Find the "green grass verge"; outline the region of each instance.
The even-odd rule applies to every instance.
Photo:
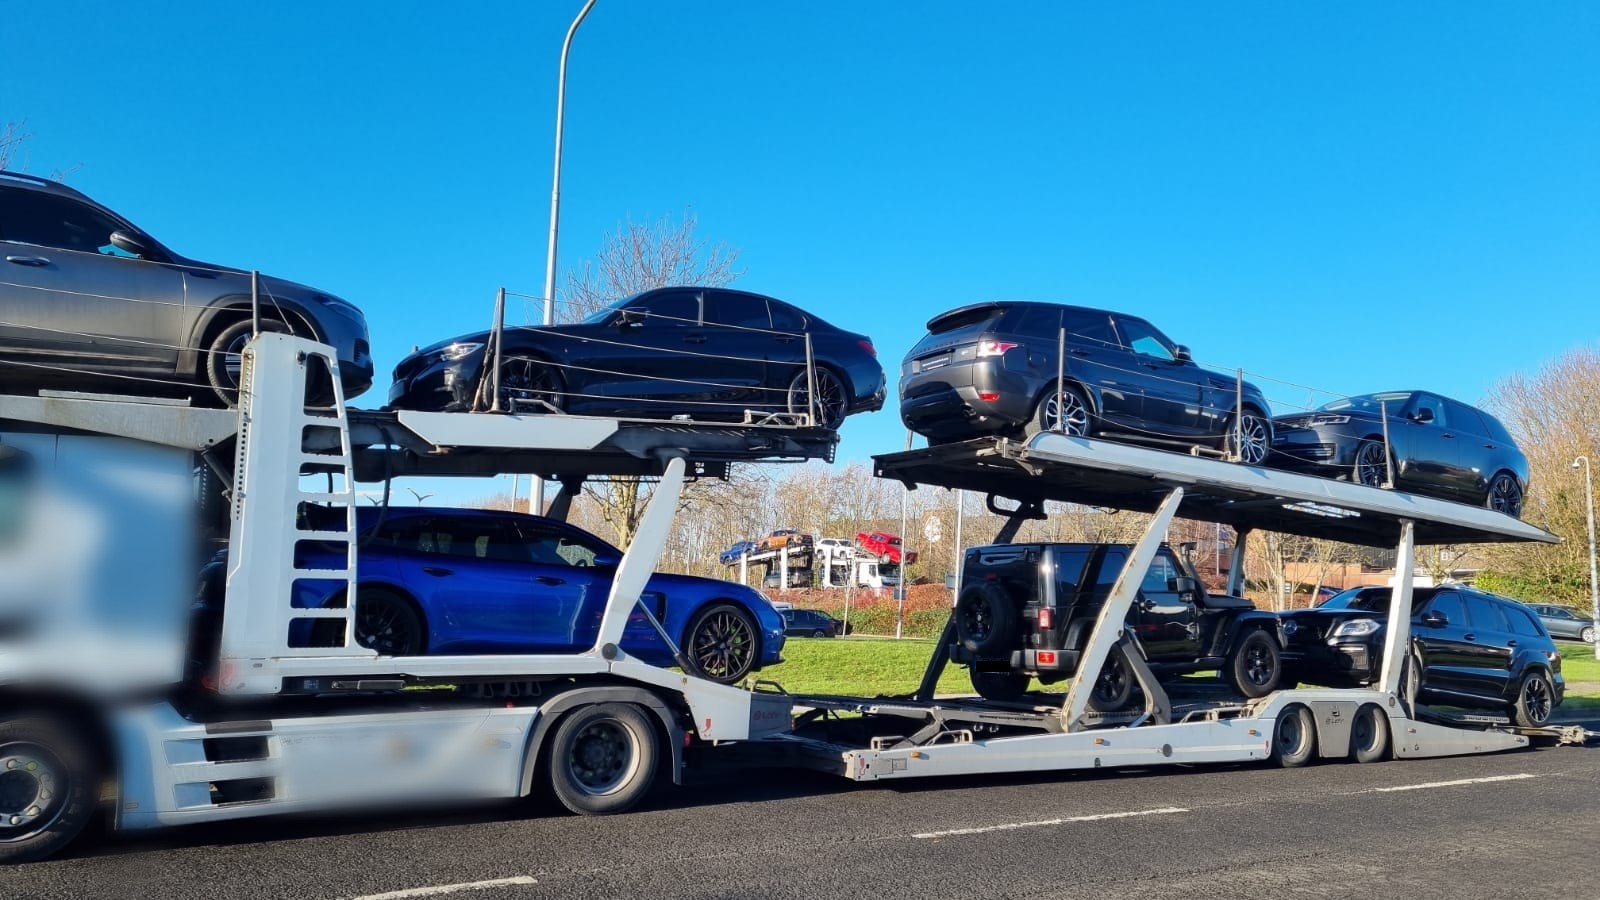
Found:
[[[1596,660],[1593,645],[1558,640],[1557,645],[1562,655],[1562,674],[1567,683],[1577,682],[1600,683],[1600,660]]]
[[[929,640],[844,637],[831,639],[789,638],[783,649],[784,664],[761,672],[759,676],[778,682],[791,693],[867,696],[909,693],[917,688],[934,648],[934,642]],[[938,683],[938,693],[970,693],[972,688],[964,670],[948,665]]]

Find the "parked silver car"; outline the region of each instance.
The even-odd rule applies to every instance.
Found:
[[[1595,622],[1590,616],[1579,613],[1564,606],[1549,604],[1527,604],[1544,623],[1551,636],[1558,639],[1575,640],[1585,643],[1594,643],[1596,636]]]
[[[176,394],[236,404],[240,351],[252,334],[250,272],[185,259],[117,214],[70,187],[30,175],[0,171],[0,385],[24,384],[70,390],[105,389],[121,393]],[[366,320],[356,306],[317,289],[262,275],[260,285],[263,330],[295,333],[337,347],[346,397],[353,397],[370,387],[373,371]]]

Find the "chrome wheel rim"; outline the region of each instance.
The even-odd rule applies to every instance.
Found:
[[[1059,395],[1053,393],[1047,394],[1043,402],[1043,423],[1046,431],[1057,431],[1073,436],[1086,436],[1088,431],[1089,414],[1086,406],[1075,392],[1063,390]]]
[[[1373,442],[1363,443],[1358,451],[1356,463],[1356,481],[1367,486],[1381,487],[1387,479],[1387,460],[1383,445]]]
[[[691,640],[691,658],[702,673],[712,678],[734,680],[746,674],[753,665],[755,650],[755,637],[752,627],[744,617],[730,610],[721,610],[703,619]]]
[[[64,813],[67,784],[59,765],[48,749],[35,744],[20,742],[0,746],[0,843],[9,843],[26,839],[50,827]]]
[[[1266,421],[1257,416],[1248,413],[1240,418],[1238,429],[1230,429],[1227,440],[1232,444],[1241,463],[1249,465],[1257,465],[1264,462],[1270,449],[1270,429]]]
[[[826,370],[818,368],[815,374],[817,393],[815,412],[818,418],[814,424],[827,428],[837,428],[843,421],[846,415],[847,405],[844,388],[838,377]],[[789,411],[793,414],[812,413],[810,382],[806,372],[801,372],[791,385],[788,398]]]
[[[1492,481],[1489,493],[1489,505],[1491,509],[1515,517],[1519,517],[1522,504],[1522,490],[1513,477],[1501,473]]]
[[[639,757],[631,731],[615,720],[603,719],[587,725],[575,736],[567,760],[567,768],[572,780],[593,796],[614,793],[631,779],[639,765]]]

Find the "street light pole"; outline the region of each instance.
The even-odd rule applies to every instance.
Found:
[[[564,119],[565,88],[569,53],[576,32],[597,0],[587,0],[569,27],[564,40],[559,62],[553,164],[552,190],[546,270],[543,294],[543,325],[552,326],[557,256],[560,191]],[[544,507],[544,478],[534,474],[530,481],[530,514],[542,515]]]
[[[1597,574],[1597,562],[1594,505],[1594,494],[1591,463],[1587,454],[1574,459],[1572,466],[1575,470],[1581,463],[1585,472],[1587,524],[1588,532],[1591,599],[1591,616],[1596,628],[1600,630],[1600,574]],[[1598,635],[1593,649],[1597,660],[1600,660],[1600,635]]]

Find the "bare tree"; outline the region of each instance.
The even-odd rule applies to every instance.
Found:
[[[19,149],[33,134],[27,130],[26,119],[0,124],[0,169],[13,169],[13,163],[18,157]]]

